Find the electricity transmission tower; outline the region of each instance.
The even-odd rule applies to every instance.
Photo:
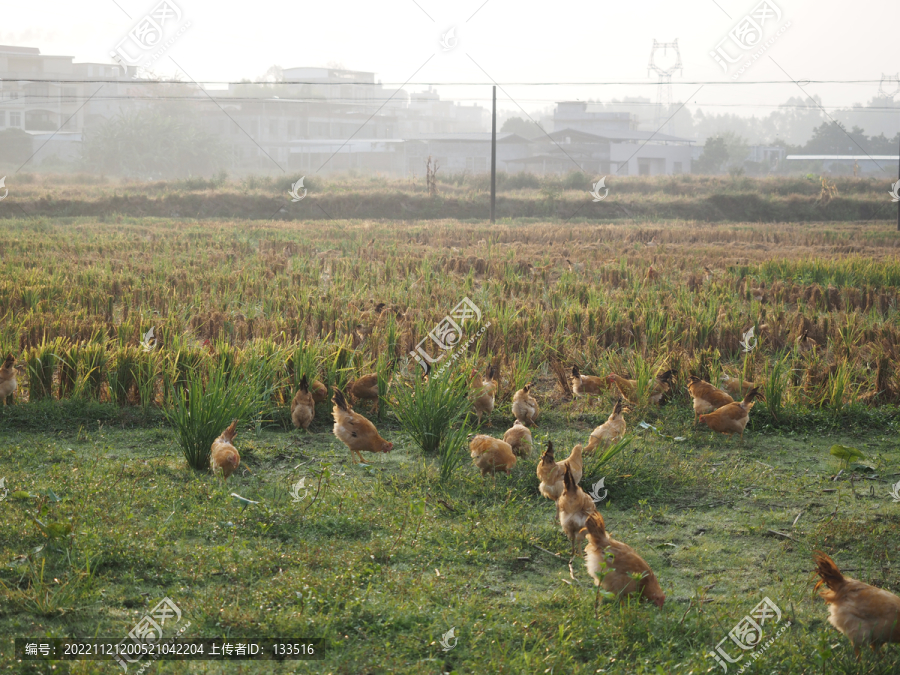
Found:
[[[885,74],[883,72],[879,85],[879,96],[891,99],[898,93],[900,93],[900,72],[893,75]],[[891,87],[890,91],[887,90],[887,86]]]
[[[648,69],[648,77],[651,71],[657,72],[658,78],[657,99],[655,108],[654,129],[659,130],[665,121],[665,117],[672,104],[672,91],[671,80],[674,72],[683,70],[677,38],[674,42],[666,43],[657,42],[654,38]],[[669,49],[675,50],[675,63],[665,69],[655,63],[656,51],[662,50],[664,57]]]

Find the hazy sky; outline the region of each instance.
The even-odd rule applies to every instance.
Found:
[[[339,62],[351,69],[373,71],[384,83],[435,83],[442,96],[489,104],[490,89],[484,86],[451,86],[445,83],[580,82],[641,82],[641,86],[505,86],[506,93],[531,112],[561,99],[605,99],[633,94],[656,98],[656,76],[646,72],[653,40],[679,42],[684,73],[673,76],[675,100],[686,100],[701,85],[688,83],[729,79],[708,53],[757,5],[757,0],[705,0],[622,2],[514,2],[507,0],[441,2],[434,0],[381,0],[377,2],[291,2],[283,0],[226,3],[209,0],[174,0],[190,25],[154,68],[162,76],[179,71],[168,55],[180,64],[187,78],[199,81],[232,81],[259,76],[272,64],[289,67]],[[790,22],[769,50],[740,77],[739,82],[774,80],[877,80],[874,84],[806,85],[806,92],[821,95],[827,107],[868,101],[877,91],[881,73],[900,71],[900,41],[897,37],[898,0],[850,3],[833,0],[774,0],[783,15],[764,27],[765,38]],[[109,52],[157,2],[141,0],[41,0],[3,4],[0,44],[40,47],[42,53],[72,55],[78,61],[110,61]],[[761,113],[801,92],[796,85],[707,85],[689,100],[716,110]],[[442,50],[439,36],[454,25],[457,41],[452,49]],[[500,93],[500,109],[517,108]],[[733,43],[726,43],[726,51],[735,52]]]

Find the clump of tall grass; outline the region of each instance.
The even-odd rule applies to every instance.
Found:
[[[393,358],[388,358],[385,354],[380,354],[376,362],[376,373],[378,392],[378,409],[377,416],[379,420],[383,419],[385,408],[389,405],[388,400],[388,392],[391,382],[393,370]]]
[[[266,380],[266,372],[243,367],[240,373],[227,373],[221,364],[210,364],[194,368],[181,375],[178,381],[170,375],[166,382],[167,397],[170,403],[164,411],[166,418],[175,431],[179,445],[189,466],[197,470],[209,470],[211,444],[235,418],[242,423],[259,420],[266,408],[271,395],[271,386]]]
[[[156,388],[161,371],[162,359],[157,351],[140,351],[137,357],[134,374],[139,403],[146,413],[156,400]]]
[[[60,337],[50,341],[45,339],[38,345],[27,351],[25,358],[25,363],[29,386],[29,401],[33,402],[52,397],[52,391],[54,375],[59,357],[58,352],[62,351],[63,341]]]
[[[605,448],[602,452],[598,450],[588,455],[584,455],[583,468],[583,476],[588,477],[593,477],[598,475],[601,468],[622,452],[633,440],[634,436],[626,436]]]
[[[310,342],[304,342],[295,346],[287,352],[286,365],[288,376],[288,385],[290,389],[290,399],[299,388],[300,381],[305,376],[310,384],[318,378],[318,355],[314,344]]]
[[[466,434],[469,405],[469,390],[464,371],[449,370],[439,374],[434,372],[426,382],[416,374],[409,380],[394,386],[390,406],[401,427],[424,455],[435,455],[439,458],[441,482],[446,481],[465,458]]]
[[[112,363],[107,373],[110,399],[122,407],[127,404],[134,388],[137,386],[138,371],[142,354],[138,347],[131,346],[119,346],[113,353]]]
[[[444,438],[438,449],[439,469],[439,479],[442,484],[448,482],[454,470],[460,466],[469,457],[468,446],[468,426],[469,415],[468,412],[460,425],[450,430]]]
[[[838,414],[843,408],[846,401],[855,399],[858,392],[858,387],[854,391],[851,369],[847,361],[842,361],[828,377],[821,400],[821,405],[830,409],[834,414]]]
[[[773,419],[777,422],[783,410],[786,390],[789,382],[790,368],[788,361],[790,354],[785,354],[771,362],[767,362],[764,369],[762,390],[766,408]]]
[[[533,380],[536,374],[534,368],[537,360],[534,347],[530,343],[527,348],[522,352],[517,354],[514,360],[511,359],[512,363],[511,373],[512,389],[517,391]]]
[[[79,377],[84,378],[85,392],[96,401],[101,399],[104,383],[106,379],[106,372],[109,360],[109,355],[105,343],[98,341],[90,341],[82,346],[77,352]]]

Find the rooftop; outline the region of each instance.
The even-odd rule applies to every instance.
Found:
[[[39,48],[12,46],[0,45],[0,53],[17,54],[40,55],[40,52]]]
[[[588,140],[594,139],[599,140],[622,141],[650,141],[693,143],[696,139],[689,139],[670,135],[659,132],[636,130],[609,129],[597,134],[567,128],[549,134],[555,141],[567,136],[574,137],[581,137]]]
[[[786,160],[850,160],[861,161],[865,160],[882,161],[900,161],[900,156],[896,155],[807,155],[787,155]]]

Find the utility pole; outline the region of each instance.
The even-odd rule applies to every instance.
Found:
[[[496,183],[496,123],[497,119],[496,102],[496,85],[493,86],[492,107],[491,156],[491,187],[490,210],[490,222],[494,224],[495,220]],[[900,221],[898,221],[898,229],[900,229]]]
[[[900,233],[900,202],[898,202],[897,230]],[[898,182],[900,182],[900,157],[898,157]],[[898,146],[898,155],[900,155],[900,146]],[[898,133],[898,138],[900,138],[900,133]]]

